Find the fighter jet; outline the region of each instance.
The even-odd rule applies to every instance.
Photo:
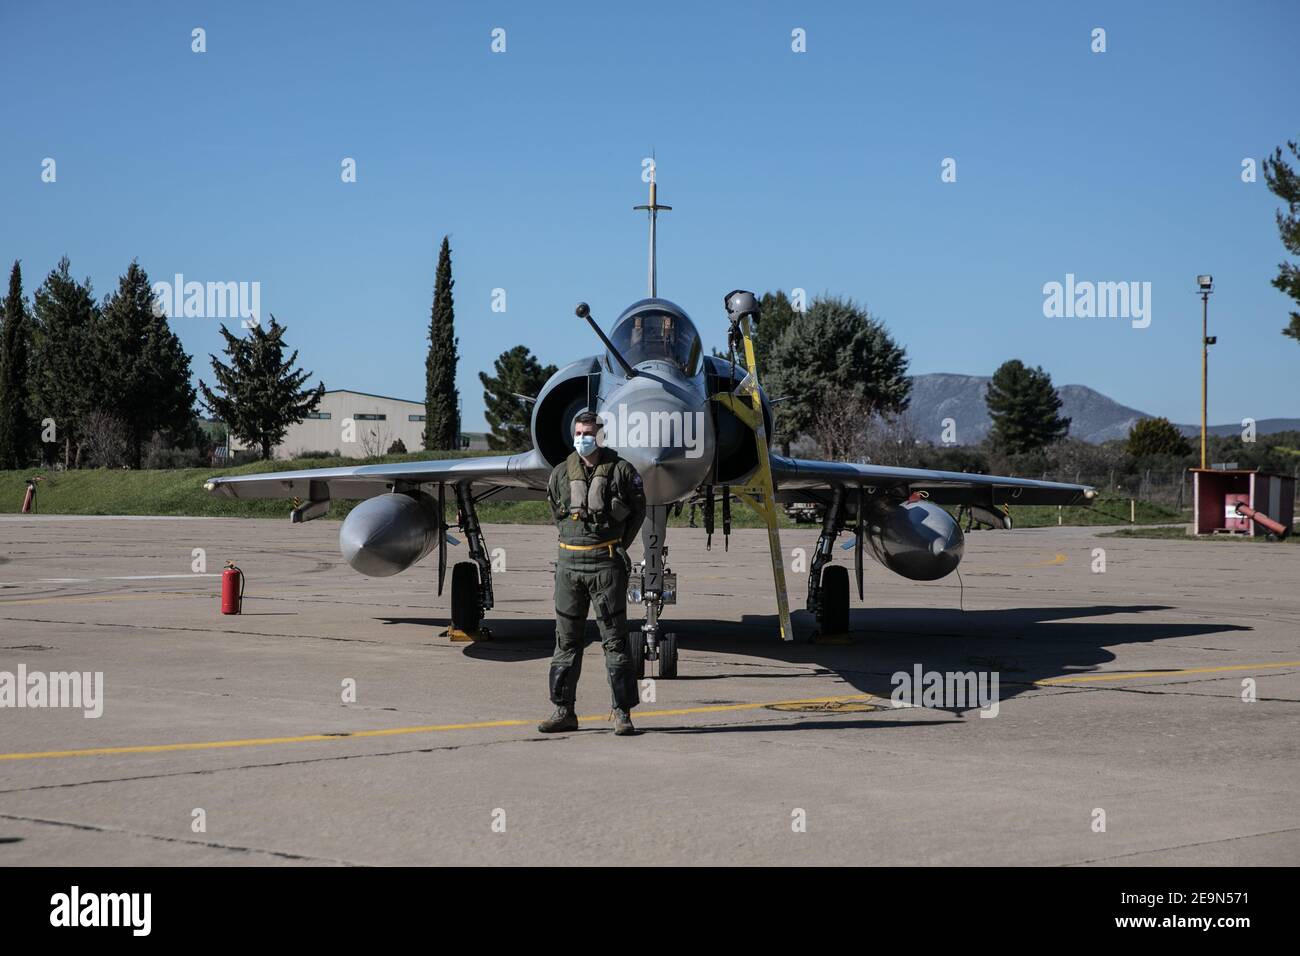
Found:
[[[677,579],[666,564],[668,515],[686,505],[701,507],[709,547],[720,502],[724,535],[730,535],[732,497],[752,501],[767,488],[769,540],[783,639],[792,640],[774,511],[777,502],[814,502],[822,515],[821,533],[809,569],[807,607],[817,622],[817,634],[847,632],[850,596],[847,567],[831,563],[834,541],[851,527],[858,598],[862,600],[864,551],[895,574],[926,582],[952,574],[963,557],[964,539],[960,524],[943,506],[958,506],[986,525],[1010,528],[1008,505],[1088,505],[1097,493],[1092,487],[1028,479],[787,457],[770,451],[765,437],[774,433],[772,404],[749,363],[705,354],[698,329],[682,307],[657,295],[656,220],[660,211],[652,169],[649,204],[633,207],[650,213],[649,295],[624,309],[607,336],[583,303],[575,310],[600,340],[604,351],[574,361],[555,372],[531,403],[532,449],[519,454],[344,467],[213,478],[204,485],[211,494],[238,499],[292,498],[291,523],[313,520],[327,513],[332,499],[365,499],[343,520],[339,537],[342,556],[359,573],[380,578],[405,571],[437,549],[438,595],[444,587],[450,526],[445,517],[448,492],[453,498],[469,557],[451,569],[451,626],[472,635],[495,603],[491,562],[475,505],[484,500],[544,500],[549,474],[571,453],[574,418],[584,410],[595,410],[605,424],[601,439],[633,464],[642,477],[648,508],[641,536],[645,554],[629,578],[629,602],[645,606],[645,620],[631,644],[635,668],[642,677],[650,660],[661,678],[677,676],[676,637],[662,628],[663,607],[676,603]],[[733,348],[760,313],[754,294],[738,289],[724,297]]]

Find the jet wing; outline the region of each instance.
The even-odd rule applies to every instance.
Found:
[[[771,453],[770,462],[779,501],[800,501],[799,491],[830,490],[837,486],[866,486],[880,492],[895,491],[905,496],[924,490],[929,499],[939,504],[1019,505],[1089,505],[1096,496],[1096,490],[1088,486],[1020,478],[864,464],[794,459]]]
[[[536,449],[521,454],[470,458],[454,458],[373,465],[363,465],[211,478],[203,486],[211,495],[240,499],[300,498],[305,501],[322,501],[332,499],[363,499],[390,492],[395,489],[435,483],[472,483],[477,486],[501,488],[502,493],[493,497],[512,500],[545,498],[551,467]]]

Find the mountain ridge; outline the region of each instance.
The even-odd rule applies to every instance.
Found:
[[[992,424],[984,398],[991,377],[940,372],[912,376],[911,404],[903,418],[922,440],[940,444],[944,439],[945,420],[951,419],[957,445],[976,445],[987,436]],[[1071,419],[1069,436],[1094,444],[1126,438],[1133,425],[1143,419],[1155,417],[1139,410],[1123,405],[1091,387],[1076,383],[1056,387],[1062,402],[1061,414]],[[1271,418],[1256,420],[1256,432],[1261,435],[1288,430],[1300,430],[1300,418]],[[1241,432],[1239,422],[1209,426],[1210,433],[1219,436]],[[1185,435],[1199,435],[1199,425],[1177,424]]]

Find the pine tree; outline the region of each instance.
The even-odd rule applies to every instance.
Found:
[[[760,319],[754,331],[754,342],[755,354],[761,382],[770,374],[772,353],[776,344],[790,325],[797,320],[798,314],[784,291],[779,290],[775,293],[765,292],[760,299]]]
[[[991,438],[995,448],[1014,455],[1037,451],[1066,436],[1071,421],[1058,415],[1062,402],[1051,382],[1051,377],[1039,367],[1031,370],[1019,360],[1009,360],[997,369],[986,390],[986,403],[993,422]]]
[[[785,448],[797,435],[809,433],[827,396],[845,387],[871,415],[894,415],[908,408],[911,385],[905,350],[894,342],[883,323],[852,300],[844,297],[822,297],[813,301],[805,314],[795,316],[770,351],[765,387],[769,395],[782,397],[776,429]]]
[[[140,468],[143,444],[157,431],[176,436],[190,434],[195,392],[190,383],[190,358],[170,328],[165,314],[155,306],[154,295],[146,272],[133,260],[125,274],[120,277],[118,290],[106,297],[98,325],[97,352],[103,375],[103,409],[123,421],[128,435],[128,462],[132,468]]]
[[[542,366],[526,346],[519,345],[499,355],[494,363],[495,377],[479,371],[479,378],[484,388],[485,416],[492,430],[486,440],[493,451],[524,451],[531,447],[530,423],[532,407],[517,395],[535,397],[545,383],[557,370],[555,365]]]
[[[1130,458],[1140,459],[1155,456],[1171,456],[1180,457],[1190,454],[1191,448],[1184,435],[1165,417],[1141,419],[1133,425],[1127,438],[1125,449]]]
[[[63,446],[65,468],[74,465],[72,447],[81,443],[81,424],[102,399],[102,387],[96,349],[99,311],[89,279],[79,284],[71,277],[69,260],[65,255],[35,293],[32,377],[33,404],[39,417],[54,419],[56,436]]]
[[[1293,255],[1300,256],[1300,174],[1284,161],[1282,150],[1279,146],[1271,157],[1264,158],[1263,168],[1268,188],[1286,203],[1286,209],[1276,211],[1276,221],[1284,247]],[[1285,261],[1279,264],[1279,273],[1272,281],[1273,286],[1300,305],[1300,267]],[[1300,341],[1300,312],[1290,311],[1290,324],[1282,330],[1284,334]],[[1292,156],[1300,159],[1297,143],[1289,140],[1287,146]]]
[[[15,261],[11,271],[8,294],[4,302],[3,325],[0,329],[0,469],[25,467],[35,446],[36,434],[29,408],[29,368],[31,345],[31,321],[23,294],[20,262]]]
[[[426,419],[422,446],[427,450],[460,448],[459,396],[455,383],[458,341],[455,335],[451,256],[448,237],[444,236],[439,254],[429,332],[429,347],[426,362]]]
[[[210,354],[217,392],[201,381],[199,385],[204,404],[214,416],[227,425],[229,433],[246,444],[259,446],[262,460],[270,460],[275,446],[282,440],[290,425],[301,421],[318,407],[325,390],[323,383],[305,390],[301,387],[313,373],[296,369],[297,350],[284,359],[286,327],[278,324],[272,314],[268,326],[253,324],[249,338],[239,338],[222,325],[220,331],[226,342],[224,352],[230,359],[228,366]]]

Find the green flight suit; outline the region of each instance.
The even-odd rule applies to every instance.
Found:
[[[603,648],[614,707],[630,711],[638,701],[637,675],[633,673],[626,630],[628,566],[625,562],[626,549],[639,533],[647,510],[641,478],[634,467],[611,449],[601,447],[596,467],[587,466],[575,452],[553,470],[548,485],[548,496],[557,524],[559,543],[555,578],[556,644],[549,675],[551,703],[573,706],[582,662],[588,612],[594,607]]]

